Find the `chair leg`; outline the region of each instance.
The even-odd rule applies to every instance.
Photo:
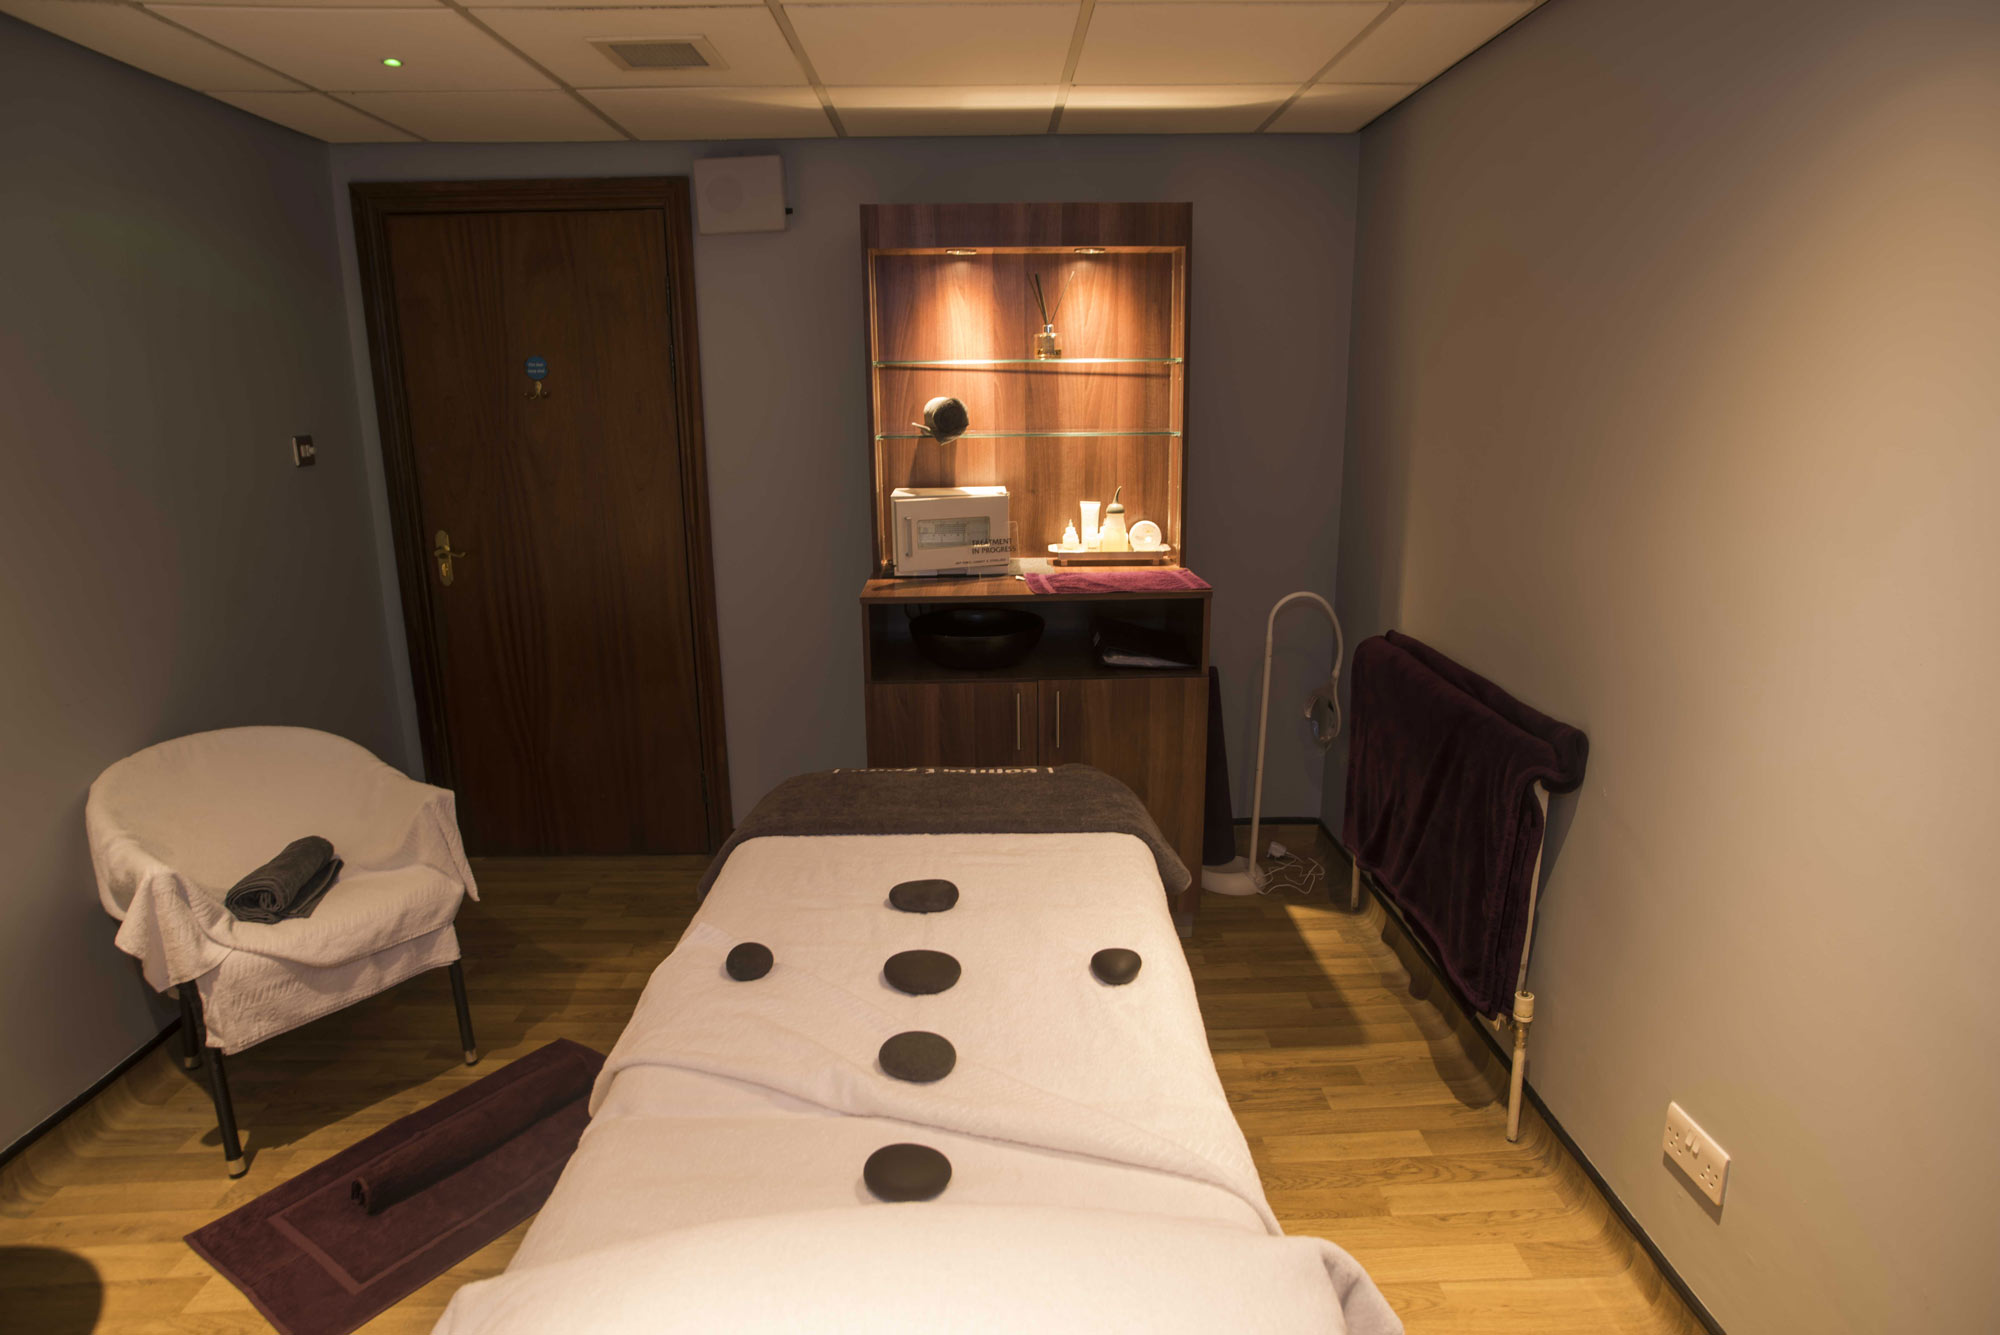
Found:
[[[247,1161],[244,1156],[221,1051],[217,1049],[206,1053],[211,1096],[215,1108],[226,1167],[230,1178],[242,1177],[247,1171]],[[183,1008],[184,1023],[190,1024],[196,1045],[205,1045],[206,1033],[198,991],[192,983],[179,987]]]
[[[175,991],[179,1001],[182,1020],[181,1043],[181,1063],[184,1069],[191,1071],[201,1068],[202,1037],[194,1000],[196,985],[192,982],[176,985]]]
[[[233,1178],[241,1177],[247,1172],[247,1162],[244,1157],[221,1052],[217,1050],[209,1053],[207,1059],[212,1095],[217,1115],[225,1161],[229,1176]]]
[[[454,960],[448,969],[466,1066],[476,1065],[479,1057],[469,1012],[469,1002],[462,967],[462,961]]]

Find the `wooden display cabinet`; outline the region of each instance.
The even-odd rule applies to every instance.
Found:
[[[869,765],[1095,765],[1131,785],[1196,878],[1202,866],[1202,792],[1208,756],[1208,591],[1036,596],[1013,575],[1048,568],[1048,549],[1078,517],[1078,501],[1109,502],[1120,487],[1128,521],[1153,520],[1167,546],[1153,564],[1185,564],[1188,260],[1194,212],[1189,204],[884,204],[862,207],[876,577],[861,591]],[[1008,489],[1015,574],[982,580],[892,579],[890,496],[895,489],[997,485]],[[924,609],[968,602],[1022,607],[1045,620],[1042,641],[1018,668],[965,671],[936,666],[917,653],[907,623]],[[1182,646],[1189,668],[1107,668],[1091,650],[1092,625],[1112,617],[1161,632]],[[941,395],[965,402],[971,430],[941,445],[920,429],[925,403]],[[1062,347],[1060,359],[1035,356],[1041,321],[1029,281],[1040,276]],[[1193,925],[1199,879],[1176,906],[1183,932]]]
[[[1004,485],[1009,491],[1015,562],[1046,560],[1085,500],[1108,503],[1120,487],[1130,524],[1148,518],[1159,525],[1166,548],[1156,564],[1184,563],[1187,292],[1191,206],[1158,204],[1049,205],[863,206],[876,573],[891,574],[890,494],[898,487]],[[940,444],[921,429],[924,404],[941,395],[962,401],[971,427],[956,441]],[[1034,279],[1039,277],[1063,348],[1061,357],[1038,357]]]
[[[864,205],[861,220],[865,270],[875,577],[862,590],[868,761],[871,766],[1092,764],[1132,786],[1197,879],[1177,907],[1183,932],[1190,928],[1199,892],[1206,749],[1209,591],[1036,596],[1014,574],[1049,567],[1049,552],[1086,499],[1108,503],[1121,486],[1128,522],[1155,521],[1166,547],[1153,564],[1183,565],[1188,277],[1193,207],[1181,204]],[[1008,488],[1013,547],[1010,576],[972,579],[892,578],[890,503],[895,488],[997,485]],[[1017,668],[968,672],[935,666],[916,651],[907,622],[922,609],[967,602],[1000,603],[1032,611],[1046,622],[1041,643]],[[1091,649],[1091,627],[1109,616],[1143,625],[1178,642],[1190,666],[1172,669],[1108,668]],[[957,397],[967,407],[971,429],[943,445],[921,430],[924,403],[937,396]],[[1063,356],[1037,356],[1041,320],[1030,286],[1037,276],[1051,305]]]
[[[1105,595],[1033,595],[1012,576],[972,580],[871,579],[861,592],[868,764],[879,767],[1091,764],[1128,784],[1140,798],[1197,879],[1201,864],[1206,748],[1209,591]],[[997,603],[1031,610],[1046,620],[1042,642],[1015,668],[969,671],[935,667],[917,652],[908,630],[909,617],[929,608],[970,602]],[[1185,669],[1107,668],[1090,652],[1090,627],[1104,616],[1115,616],[1180,638],[1195,666]],[[1175,907],[1183,929],[1191,926],[1199,891],[1197,882]]]

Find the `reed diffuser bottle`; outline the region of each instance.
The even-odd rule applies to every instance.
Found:
[[[1065,297],[1072,273],[1066,280],[1053,307],[1046,301],[1045,291],[1039,274],[1031,275],[1030,282],[1042,323],[1034,339],[1034,357],[1039,360],[1059,359],[1063,355],[1060,335],[1053,324],[1053,319]]]

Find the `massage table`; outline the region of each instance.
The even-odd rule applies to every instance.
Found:
[[[958,832],[982,822],[947,790],[927,809],[925,775],[897,782],[898,802],[855,801],[838,773],[807,778],[847,809],[821,824],[748,819],[718,860],[703,902],[677,947],[655,972],[591,1092],[589,1128],[505,1275],[460,1289],[437,1328],[440,1335],[669,1331],[1215,1331],[1395,1335],[1402,1327],[1357,1262],[1329,1241],[1282,1236],[1215,1071],[1162,879],[1186,876],[1134,798],[1118,820],[1052,791],[1051,832]],[[950,1160],[950,1184],[931,1201],[883,1203],[863,1181],[863,1163],[881,1146],[926,1144]],[[933,1084],[891,1079],[876,1062],[884,1039],[911,1029],[945,1035],[957,1051],[956,1068]],[[914,948],[948,952],[963,966],[958,983],[935,995],[905,996],[883,978],[883,961]],[[892,886],[932,877],[953,882],[960,899],[946,912],[902,913],[886,902]],[[1091,955],[1106,946],[1134,949],[1144,962],[1132,982],[1113,987],[1092,975]],[[724,961],[744,941],[767,945],[775,961],[762,978],[735,981]],[[900,822],[926,832],[878,833],[884,809],[918,813]],[[1070,792],[1117,781],[1065,766]],[[861,827],[870,833],[781,833]]]

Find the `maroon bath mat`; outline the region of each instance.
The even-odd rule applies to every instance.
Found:
[[[570,1040],[558,1040],[374,1134],[192,1234],[185,1241],[230,1281],[285,1335],[344,1335],[533,1214],[544,1203],[588,1122],[587,1095],[605,1057]],[[373,1215],[356,1196],[357,1180],[374,1188],[392,1176],[397,1187],[386,1207],[376,1189]]]

